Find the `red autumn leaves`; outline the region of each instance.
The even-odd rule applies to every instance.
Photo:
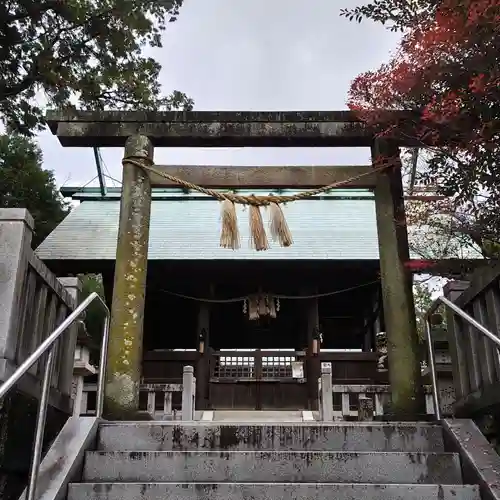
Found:
[[[398,52],[392,59],[377,70],[362,74],[353,81],[349,96],[349,106],[363,118],[375,125],[382,126],[381,133],[386,132],[395,125],[388,114],[372,112],[379,109],[418,111],[421,115],[421,121],[414,132],[418,139],[437,144],[440,140],[446,126],[446,135],[452,132],[456,142],[463,148],[482,142],[488,147],[488,142],[494,140],[495,130],[500,124],[498,110],[500,106],[500,0],[443,0],[435,10],[427,9],[426,16],[418,15],[408,20]]]

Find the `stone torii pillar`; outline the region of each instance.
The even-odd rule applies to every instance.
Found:
[[[110,333],[106,374],[104,412],[106,417],[121,420],[137,418],[142,361],[143,339],[143,319],[145,298],[151,203],[151,183],[147,172],[140,167],[124,162],[118,236],[111,315]],[[153,146],[148,136],[136,135],[128,138],[125,145],[125,158],[131,158],[146,165],[153,164]]]
[[[425,408],[420,373],[420,364],[411,275],[404,267],[404,263],[409,260],[409,248],[404,205],[399,148],[382,140],[376,140],[372,148],[372,155],[374,163],[379,160],[392,162],[394,166],[390,167],[378,174],[374,193],[375,197],[377,228],[378,234],[384,318],[386,327],[389,370],[392,400],[390,412],[393,418],[400,420],[417,420]]]

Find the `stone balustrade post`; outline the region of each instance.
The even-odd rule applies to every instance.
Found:
[[[15,364],[15,359],[18,343],[20,339],[20,326],[23,295],[23,288],[28,268],[28,261],[34,225],[34,221],[27,209],[15,208],[0,209],[0,358]]]
[[[320,398],[321,403],[320,412],[320,417],[322,421],[329,422],[333,421],[333,396],[332,373],[332,368],[330,363],[323,363],[321,366],[321,376],[320,391],[321,389]]]
[[[195,387],[194,369],[193,366],[184,366],[183,373],[182,401],[182,421],[190,421],[194,420],[194,409]]]

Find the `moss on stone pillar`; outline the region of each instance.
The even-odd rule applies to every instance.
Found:
[[[148,173],[136,165],[125,163],[123,170],[123,177],[112,306],[108,358],[106,369],[105,402],[105,414],[108,418],[121,419],[135,418],[139,408],[139,390],[141,374],[143,342],[143,319],[145,299],[151,203],[151,186]],[[153,159],[153,145],[147,136],[138,135],[128,138],[125,147],[125,158],[130,157],[147,165],[151,164]]]
[[[409,258],[409,252],[399,154],[399,149],[378,140],[372,150],[374,161],[391,161],[394,165],[378,175],[375,191],[376,216],[378,233],[384,316],[387,336],[389,371],[392,399],[390,410],[391,418],[401,420],[417,420],[424,409],[424,403],[420,372],[419,351],[412,288],[411,274],[405,269],[404,264]]]

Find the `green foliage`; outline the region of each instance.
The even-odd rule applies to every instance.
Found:
[[[426,337],[424,316],[430,308],[433,302],[430,290],[426,283],[415,283],[413,287],[413,291],[418,336],[421,343],[425,342]]]
[[[418,357],[422,363],[426,358],[426,343],[425,316],[433,302],[432,295],[432,289],[430,289],[427,282],[415,282],[413,288],[413,293],[415,309],[415,314],[418,339],[419,343],[418,348]],[[378,353],[387,353],[387,332],[381,332],[376,337],[376,348]]]
[[[428,0],[424,1],[418,0],[407,0],[403,2],[399,0],[374,0],[366,5],[358,6],[352,9],[341,9],[340,15],[351,21],[355,21],[359,23],[364,19],[368,19],[388,26],[391,31],[405,31],[409,24],[417,24],[419,21],[424,20],[430,15],[434,15],[440,0]]]
[[[183,0],[8,0],[0,3],[0,114],[8,128],[27,134],[43,127],[43,109],[35,97],[45,96],[48,106],[60,109],[76,107],[83,109],[126,109],[145,110],[181,108],[190,109],[194,102],[178,90],[168,97],[162,97],[158,79],[161,66],[157,61],[144,55],[144,49],[161,47],[161,35],[168,23],[176,20]]]
[[[105,315],[102,309],[98,303],[94,300],[88,307],[85,314],[85,325],[87,332],[91,338],[92,342],[96,348],[101,347],[102,331]],[[102,275],[90,274],[80,275],[78,277],[82,283],[81,301],[88,297],[91,293],[96,292],[104,301],[105,299]]]
[[[58,192],[52,171],[42,169],[42,154],[37,144],[30,139],[17,135],[1,135],[0,140],[0,208],[27,208],[35,220],[35,231],[33,239],[33,246],[36,247],[62,220],[70,209]]]

